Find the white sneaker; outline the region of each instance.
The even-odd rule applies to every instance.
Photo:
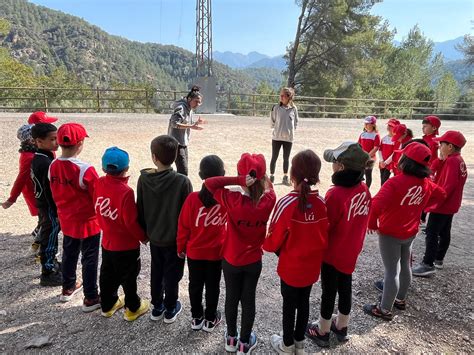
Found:
[[[270,342],[274,350],[280,354],[294,354],[296,349],[294,344],[290,346],[285,346],[283,339],[280,335],[274,334],[270,337]]]

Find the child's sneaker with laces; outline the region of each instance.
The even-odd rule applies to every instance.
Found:
[[[205,321],[203,317],[199,318],[193,318],[191,324],[191,326],[192,330],[197,331],[201,330],[203,327]]]
[[[92,312],[100,308],[101,306],[100,301],[100,297],[98,296],[94,298],[84,298],[83,302],[82,311],[86,313]]]
[[[433,266],[431,266],[422,262],[422,263],[419,264],[412,269],[412,275],[415,276],[423,277],[427,277],[435,273],[436,273],[436,268]]]
[[[329,347],[329,342],[330,332],[323,334],[319,328],[318,322],[308,323],[307,328],[305,334],[308,338],[312,340],[320,347]]]
[[[215,327],[221,323],[222,319],[221,313],[218,311],[216,311],[215,319],[213,321],[205,320],[202,329],[207,332],[210,333],[215,329]]]
[[[166,310],[164,313],[164,323],[170,324],[176,321],[177,317],[181,312],[182,310],[182,306],[179,300],[177,300],[176,303],[175,307],[171,310]]]
[[[158,321],[162,319],[164,316],[165,308],[163,304],[162,304],[158,307],[153,307],[150,317],[150,319],[154,321]]]
[[[120,296],[110,310],[106,311],[107,312],[101,311],[101,315],[106,318],[110,318],[111,317],[120,309],[124,307],[124,296]]]
[[[339,329],[337,328],[335,319],[333,320],[331,324],[331,331],[335,334],[338,341],[341,342],[346,342],[349,340],[349,336],[347,334],[348,328],[346,327]]]
[[[75,287],[70,289],[64,289],[63,287],[62,293],[60,296],[60,301],[63,302],[67,302],[71,300],[75,294],[82,290],[82,282],[78,281],[77,283],[76,281]]]
[[[134,312],[131,311],[127,308],[125,308],[124,317],[125,320],[130,322],[134,321],[141,316],[148,312],[148,311],[150,307],[150,302],[147,300],[143,300],[143,298],[140,302],[140,305],[138,309]]]
[[[238,349],[238,336],[231,336],[227,335],[227,330],[225,333],[225,342],[226,340],[225,346],[225,350],[228,352],[235,353]]]
[[[239,340],[237,355],[250,354],[252,351],[257,345],[257,337],[255,333],[251,332],[248,343],[245,343]]]

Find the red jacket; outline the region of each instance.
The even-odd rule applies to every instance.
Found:
[[[368,153],[375,147],[379,148],[380,144],[380,137],[378,133],[374,131],[370,132],[363,131],[358,139],[358,143],[362,146],[363,150],[367,152]]]
[[[392,168],[394,175],[400,175],[401,173],[398,169],[398,163],[401,157],[402,153],[400,152],[396,152],[394,151],[392,158],[393,163]],[[400,150],[404,145],[405,144],[412,139],[412,138],[408,136],[406,137],[405,137],[401,143],[397,141],[394,145],[394,150]]]
[[[385,162],[386,166],[385,169],[392,170],[393,168],[393,156],[395,148],[398,144],[390,139],[393,137],[387,135],[382,138],[380,145],[379,156],[380,163],[381,162]]]
[[[420,221],[420,216],[425,207],[435,202],[441,201],[446,198],[446,192],[428,178],[420,178],[408,175],[402,173],[388,180],[382,187],[372,200],[372,205],[369,217],[369,229],[378,230],[382,235],[386,235],[401,239],[407,239],[417,234]]]
[[[324,262],[331,265],[341,272],[347,274],[351,274],[354,272],[357,259],[362,249],[367,229],[371,202],[371,195],[365,183],[362,182],[352,187],[334,186],[327,192],[325,197],[329,223],[328,242],[328,248],[324,255]]]
[[[444,189],[447,194],[447,198],[432,205],[428,205],[427,212],[431,212],[443,214],[454,214],[458,212],[461,205],[464,185],[467,179],[467,170],[466,165],[461,155],[457,152],[448,156],[445,160],[436,159],[431,166],[437,168],[434,172],[434,182]]]
[[[10,196],[8,199],[9,202],[15,203],[20,194],[23,194],[25,201],[32,216],[38,216],[38,211],[36,205],[33,183],[31,179],[31,163],[33,159],[35,152],[21,152],[19,160],[19,172],[10,192]]]
[[[208,209],[203,205],[199,197],[199,192],[192,192],[186,199],[181,210],[178,222],[177,245],[177,253],[185,252],[189,258],[199,260],[220,260],[222,257],[222,251],[225,235],[225,227],[227,216],[225,209],[218,203]]]
[[[273,212],[267,236],[263,245],[264,250],[271,252],[279,252],[279,258],[277,270],[279,276],[287,284],[294,287],[307,287],[317,282],[319,278],[323,252],[327,248],[328,228],[328,223],[326,207],[324,201],[316,191],[309,193],[308,202],[312,207],[303,212],[298,208],[299,200],[299,192],[293,191],[278,201]]]
[[[260,261],[262,257],[262,245],[264,241],[266,233],[267,222],[276,201],[276,197],[273,186],[262,195],[257,205],[255,206],[249,196],[242,193],[225,189],[224,186],[233,185],[245,186],[245,176],[237,177],[213,177],[205,180],[205,184],[208,189],[213,195],[217,202],[224,206],[228,214],[227,221],[227,232],[223,249],[223,258],[232,265],[237,266],[241,266],[251,264]]]
[[[93,201],[98,222],[103,232],[102,237],[102,247],[109,251],[122,251],[139,249],[140,245],[140,241],[144,243],[147,239],[144,231],[138,223],[138,215],[133,190],[127,185],[129,177],[115,177],[107,174],[105,177],[101,177],[94,183]]]
[[[58,216],[63,234],[70,237],[81,239],[96,235],[100,233],[100,228],[95,213],[93,201],[93,186],[98,177],[96,170],[90,165],[75,158],[57,158],[51,164],[49,170],[49,177],[52,195],[57,207]]]
[[[438,158],[438,154],[439,144],[438,142],[433,140],[437,136],[434,134],[430,134],[432,135],[423,135],[422,139],[427,143],[431,152],[430,164],[436,159]]]

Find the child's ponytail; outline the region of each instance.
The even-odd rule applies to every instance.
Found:
[[[292,164],[290,173],[292,182],[295,182],[298,187],[300,194],[298,207],[303,213],[308,207],[308,202],[309,194],[311,191],[311,186],[316,185],[319,181],[319,174],[321,167],[321,159],[311,150],[304,150],[295,155],[292,160]]]
[[[196,98],[201,97],[202,97],[202,94],[200,92],[200,87],[195,85],[193,85],[191,89],[185,98],[189,101]]]

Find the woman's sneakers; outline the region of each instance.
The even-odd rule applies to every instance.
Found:
[[[255,333],[251,332],[248,343],[245,343],[239,340],[238,346],[237,355],[250,354],[252,351],[257,345],[257,337]]]
[[[322,333],[322,332],[319,328],[318,322],[308,323],[307,328],[305,333],[306,337],[312,340],[320,347],[329,347],[330,332],[324,333]]]
[[[393,318],[393,313],[389,311],[382,310],[377,304],[367,304],[363,306],[364,313],[365,313],[374,317],[380,318],[387,321],[391,321]]]
[[[216,311],[215,319],[213,321],[207,320],[204,321],[204,324],[202,328],[205,331],[209,333],[213,332],[214,329],[221,323],[222,319],[221,313],[218,311]]]
[[[140,302],[140,305],[138,309],[134,312],[130,311],[127,307],[125,310],[124,314],[124,318],[125,320],[130,322],[134,321],[141,316],[148,312],[148,311],[150,307],[150,302],[147,300],[143,300],[143,298]]]
[[[275,334],[273,334],[270,339],[270,342],[274,350],[279,354],[292,354],[296,353],[295,344],[289,345],[291,346],[286,346],[284,343],[282,336]]]
[[[112,317],[119,309],[123,308],[125,304],[124,300],[124,296],[120,296],[110,310],[106,312],[102,311],[101,314],[103,317],[108,318]]]

